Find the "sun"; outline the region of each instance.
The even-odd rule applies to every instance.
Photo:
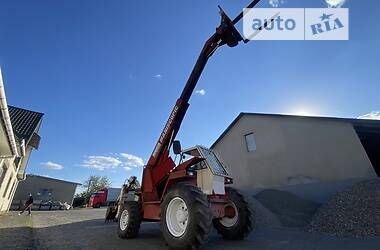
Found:
[[[298,110],[293,113],[294,115],[303,116],[313,116],[313,113],[308,110],[304,109],[299,109],[301,110]]]
[[[288,114],[298,116],[320,116],[320,114],[314,109],[312,109],[309,107],[302,106],[304,107],[297,107],[290,109]]]

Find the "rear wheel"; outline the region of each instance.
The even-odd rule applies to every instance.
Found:
[[[141,216],[138,202],[132,201],[128,202],[126,202],[123,207],[123,210],[120,215],[119,221],[118,232],[118,236],[121,238],[135,238],[138,234],[140,228],[141,220]]]
[[[199,189],[189,184],[185,184],[181,183],[172,188],[165,196],[164,200],[161,205],[161,230],[164,239],[171,249],[197,249],[207,240],[211,227],[212,215],[209,203],[205,194]]]
[[[254,213],[249,207],[243,196],[236,190],[230,187],[226,187],[226,193],[228,197],[229,201],[225,206],[226,216],[222,218],[218,218],[213,220],[214,227],[216,228],[217,232],[223,236],[223,238],[231,240],[237,240],[244,239],[251,232],[254,227],[255,222]]]
[[[115,207],[113,206],[109,206],[106,211],[105,219],[106,223],[108,221],[112,221],[110,220],[115,221],[116,219],[116,212],[117,212]]]

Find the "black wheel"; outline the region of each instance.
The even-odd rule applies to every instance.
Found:
[[[117,212],[115,207],[113,206],[109,206],[106,211],[105,220],[105,222],[110,221],[115,221],[116,216],[116,212]]]
[[[124,208],[124,204],[120,204],[122,203],[118,204],[116,208],[116,212],[115,221],[118,221],[119,217],[120,218],[122,211],[123,213]]]
[[[135,238],[138,234],[141,222],[141,216],[138,202],[132,201],[125,202],[125,203],[123,207],[123,210],[120,215],[118,226],[118,236],[121,238]]]
[[[196,249],[206,242],[211,228],[212,219],[212,215],[209,203],[207,197],[200,189],[189,184],[180,183],[167,192],[161,205],[161,231],[164,239],[171,249]]]
[[[254,227],[255,221],[254,212],[252,211],[242,195],[236,190],[230,187],[226,187],[226,193],[230,202],[226,206],[226,211],[229,211],[229,215],[222,218],[218,218],[213,220],[214,227],[216,228],[217,232],[223,236],[223,238],[231,240],[240,240],[246,238],[251,231]]]

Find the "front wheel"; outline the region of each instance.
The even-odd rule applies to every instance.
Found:
[[[171,249],[198,249],[207,240],[211,227],[212,215],[209,203],[205,194],[199,189],[189,184],[180,183],[170,190],[165,196],[161,206],[161,231],[164,239]]]
[[[132,201],[130,201],[125,203],[122,210],[119,218],[118,235],[121,238],[135,238],[138,234],[140,228],[141,220],[141,216],[138,202]]]
[[[222,218],[217,218],[213,220],[214,227],[216,228],[217,232],[223,236],[223,238],[231,240],[240,240],[246,238],[251,231],[254,227],[255,221],[254,212],[252,211],[242,195],[236,190],[230,187],[226,187],[226,193],[228,197],[228,202],[225,206],[225,211],[229,214]]]

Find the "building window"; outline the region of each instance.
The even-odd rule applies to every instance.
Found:
[[[52,199],[52,195],[53,189],[49,189],[43,188],[45,189],[40,189],[38,193],[37,194],[38,199],[45,201],[48,201]]]
[[[12,189],[11,187],[10,191],[8,195],[8,199],[12,198],[11,197],[12,192],[13,193],[14,186],[15,188],[16,181],[14,181],[12,185]]]
[[[18,167],[21,160],[21,157],[15,157],[14,163],[15,169],[16,171]]]
[[[9,188],[11,181],[13,177],[13,176],[12,174],[9,178],[9,179],[6,186],[5,190],[3,194],[3,198],[5,198]]]
[[[4,163],[0,168],[0,187],[5,177],[7,168],[6,167]]]
[[[243,136],[245,137],[245,141],[247,149],[248,152],[252,152],[256,151],[256,143],[254,133],[250,133]]]

